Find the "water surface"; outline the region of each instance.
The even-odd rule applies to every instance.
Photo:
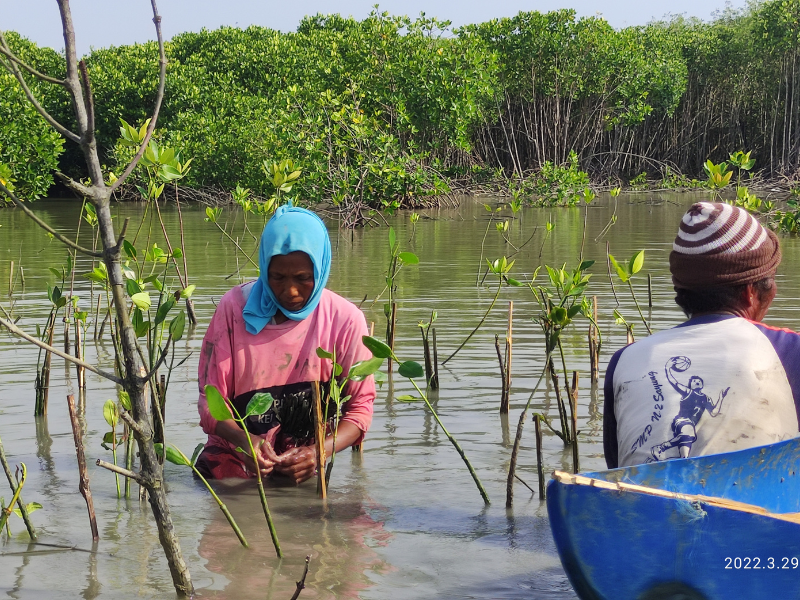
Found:
[[[313,559],[303,598],[575,598],[554,549],[544,505],[518,483],[514,510],[505,511],[505,483],[511,444],[519,414],[541,370],[544,352],[540,329],[531,321],[537,309],[527,288],[507,288],[483,328],[441,372],[441,389],[436,400],[442,419],[465,448],[493,502],[487,509],[456,452],[421,405],[401,403],[391,397],[413,391],[396,377],[394,390],[380,389],[363,455],[345,452],[336,461],[327,513],[316,497],[313,483],[267,490],[286,558],[276,561],[254,485],[234,482],[216,485],[252,545],[242,549],[213,500],[185,469],[168,464],[166,470],[175,525],[200,598],[289,599],[308,553]],[[465,198],[458,209],[427,211],[413,228],[407,213],[390,218],[403,248],[417,252],[422,263],[399,274],[397,355],[421,361],[420,322],[436,309],[440,360],[449,354],[476,324],[494,296],[494,280],[476,287],[476,277],[486,258],[515,254],[514,276],[525,281],[539,264],[575,265],[583,243],[585,258],[597,260],[588,294],[598,296],[603,337],[602,367],[625,340],[624,328],[614,324],[612,310],[617,305],[606,275],[606,241],[614,255],[625,259],[646,248],[645,271],[634,281],[638,297],[655,330],[671,327],[684,319],[672,300],[667,258],[682,212],[700,197],[684,194],[622,195],[616,203],[617,222],[604,237],[596,239],[613,214],[614,200],[600,197],[589,209],[583,242],[583,209],[523,209],[511,223],[507,243],[495,229],[481,203],[501,200]],[[95,458],[111,459],[100,443],[108,428],[102,417],[102,403],[116,395],[113,386],[93,375],[88,376],[86,444],[101,540],[93,549],[83,499],[79,494],[75,454],[65,397],[72,390],[74,371],[55,358],[48,418],[37,423],[33,417],[35,367],[39,351],[0,332],[0,435],[11,463],[26,462],[30,471],[23,498],[45,506],[32,516],[44,543],[75,547],[76,551],[29,544],[20,518],[12,518],[12,539],[0,541],[0,589],[13,598],[83,597],[88,598],[169,598],[173,589],[148,505],[116,498],[113,475],[94,466]],[[255,274],[205,218],[201,207],[184,208],[190,282],[198,285],[194,297],[200,324],[179,342],[178,356],[192,355],[173,375],[167,409],[168,439],[188,453],[205,438],[198,425],[196,372],[199,348],[216,300],[237,281],[238,266],[244,279]],[[66,263],[66,252],[17,210],[0,210],[0,300],[30,333],[45,322],[48,309],[46,285],[56,283],[48,268]],[[386,228],[341,232],[331,228],[334,256],[329,288],[362,305],[379,337],[385,326],[381,301],[372,302],[382,289],[389,252]],[[582,469],[602,469],[602,394],[589,384],[585,320],[565,336],[568,368],[580,370],[579,428]],[[779,296],[767,322],[798,329],[800,244],[794,239],[783,239],[784,261],[779,272]],[[507,300],[514,300],[514,349],[512,407],[507,421],[498,414],[500,383],[493,336],[505,333]],[[80,204],[70,200],[37,201],[36,212],[64,233],[74,237]],[[571,453],[554,435],[544,434],[545,469],[570,469]],[[517,473],[536,490],[537,482],[531,423],[527,424]],[[26,286],[7,296],[8,269],[12,260],[24,266]],[[87,360],[110,370],[110,345],[89,343]],[[618,284],[619,311],[632,323],[639,318],[628,292]],[[552,389],[541,389],[533,405],[557,420]],[[139,204],[115,207],[119,220],[131,216],[133,233],[144,209]],[[92,298],[87,279],[76,277],[75,292],[86,310]],[[236,221],[242,245],[251,248],[253,241],[241,228],[241,214],[232,210],[224,217]],[[173,207],[163,208],[169,234],[178,236],[177,214]],[[653,309],[647,309],[646,273],[653,279]],[[83,224],[81,243],[92,245],[90,232]],[[550,219],[555,231],[544,239],[544,225]],[[141,249],[149,232],[144,227],[136,244]],[[81,257],[78,272],[90,271],[89,263]],[[164,247],[157,226],[150,238]],[[60,324],[55,344],[63,344]],[[3,482],[0,496],[11,497]]]

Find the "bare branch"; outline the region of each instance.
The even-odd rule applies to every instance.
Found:
[[[95,123],[94,102],[88,71],[85,61],[81,60],[79,63],[79,67],[82,85],[83,85],[85,97],[84,101],[86,106],[87,116],[87,121],[86,136],[94,136]]]
[[[57,239],[71,248],[89,256],[98,257],[103,257],[102,253],[84,248],[56,231],[37,216],[12,192],[5,187],[1,182],[0,185],[0,192],[4,193],[8,198],[30,218],[43,229],[52,235]]]
[[[114,375],[101,370],[88,363],[43,342],[34,337],[29,335],[20,329],[10,321],[0,317],[0,324],[17,336],[41,348],[82,367],[116,383],[122,385],[123,381]]]
[[[76,143],[80,143],[80,137],[62,125],[51,116],[42,106],[32,93],[17,65],[17,64],[12,58],[8,62],[0,61],[7,70],[12,73],[19,83],[27,99],[39,113],[58,133]],[[9,50],[6,43],[4,37],[0,42],[5,50]]]
[[[15,63],[36,77],[44,81],[63,86],[67,85],[65,81],[57,78],[51,77],[40,72],[29,65],[12,53],[1,30],[0,32],[0,53],[4,55],[6,58]]]
[[[133,430],[143,437],[147,437],[143,428],[133,418],[131,414],[127,411],[123,409],[119,414],[123,421]]]
[[[116,246],[118,250],[121,247],[125,237],[130,220],[130,217],[126,217],[117,240]]]
[[[65,174],[56,170],[55,174],[64,184],[67,187],[82,197],[93,198],[94,195],[92,190],[82,184],[75,181]]]
[[[139,149],[133,159],[121,175],[111,186],[111,192],[115,191],[128,177],[138,164],[146,149],[156,125],[164,94],[167,62],[165,54],[164,44],[161,27],[161,17],[158,13],[156,0],[151,0],[152,9],[154,14],[153,21],[155,26],[159,50],[159,61],[160,65],[159,80],[156,99],[151,119],[146,130],[145,136]]]
[[[305,584],[306,578],[308,574],[309,569],[310,555],[307,555],[305,561],[305,566],[303,574],[301,580],[296,582],[296,589],[291,599],[292,600],[297,600],[299,597],[303,589],[305,589]]]
[[[168,353],[172,340],[171,333],[167,340],[167,342],[163,349],[160,357],[150,372],[139,378],[144,383],[148,382],[157,372],[161,365],[163,364],[167,357]]]
[[[107,462],[97,458],[96,465],[118,474],[122,475],[131,479],[144,486],[144,479],[138,474],[129,470]]]

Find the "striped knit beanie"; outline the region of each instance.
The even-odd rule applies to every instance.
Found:
[[[742,208],[720,203],[701,202],[692,205],[683,217],[669,259],[673,282],[676,288],[692,289],[742,285],[773,276],[781,259],[781,253],[778,238],[773,232],[763,227],[755,218]]]

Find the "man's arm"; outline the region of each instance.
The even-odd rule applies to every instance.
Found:
[[[675,358],[670,358],[665,368],[666,377],[668,381],[676,391],[682,394],[686,394],[690,391],[688,387],[682,384],[676,379],[672,373],[671,367],[675,366]]]

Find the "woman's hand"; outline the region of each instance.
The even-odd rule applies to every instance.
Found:
[[[294,480],[297,485],[314,476],[317,468],[316,449],[312,446],[301,446],[289,450],[278,456],[274,466],[275,471]]]
[[[247,454],[243,454],[243,458],[247,471],[251,473],[259,472],[262,478],[270,474],[273,470],[276,464],[280,459],[268,441],[257,436],[251,435],[252,440],[255,453],[255,458],[258,462],[258,468],[256,468],[256,460]],[[245,452],[249,452],[249,445],[242,447]]]

